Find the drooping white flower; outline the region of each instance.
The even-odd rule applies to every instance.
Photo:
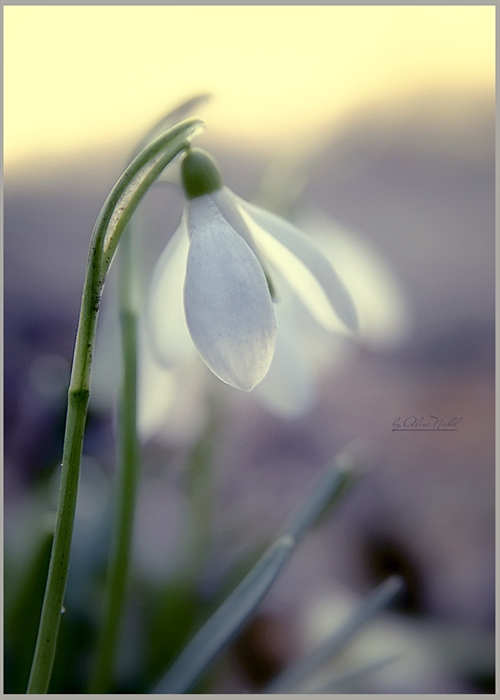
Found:
[[[152,351],[163,367],[172,368],[192,351],[193,345],[209,369],[224,382],[243,391],[251,391],[268,373],[275,352],[277,328],[276,313],[282,295],[286,299],[289,286],[317,321],[327,328],[334,328],[340,321],[351,329],[357,329],[357,312],[348,290],[325,256],[300,230],[282,218],[244,201],[222,184],[216,167],[209,155],[195,148],[185,156],[182,165],[183,183],[187,201],[181,224],[161,255],[155,268],[146,307],[146,320]]]

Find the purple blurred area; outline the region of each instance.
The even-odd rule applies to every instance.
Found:
[[[403,346],[384,352],[361,348],[342,372],[324,376],[319,403],[307,417],[291,421],[271,416],[249,400],[231,399],[218,448],[217,491],[218,505],[213,534],[213,571],[207,571],[207,585],[232,556],[273,535],[321,467],[339,448],[360,435],[373,444],[374,464],[346,500],[337,515],[307,538],[266,602],[261,620],[286,620],[338,582],[361,596],[391,572],[404,575],[409,583],[400,611],[406,615],[449,622],[492,633],[494,626],[494,525],[495,209],[494,110],[488,99],[474,94],[474,103],[433,95],[391,111],[379,109],[357,115],[325,140],[323,151],[301,195],[301,204],[319,210],[361,235],[383,254],[399,279],[413,317],[413,333]],[[5,460],[6,533],[17,505],[60,461],[66,391],[90,234],[100,208],[122,169],[127,147],[120,153],[80,154],[60,165],[34,164],[25,177],[6,171],[4,268]],[[216,155],[228,185],[243,197],[251,198],[267,165],[244,151],[211,141],[207,131],[202,144]],[[112,415],[91,410],[85,450],[107,475],[114,471]],[[455,433],[392,432],[394,419],[430,415],[463,417]],[[156,227],[152,249],[161,247],[161,236],[172,231],[181,212],[181,198],[174,192],[165,195],[168,206],[159,203],[159,191],[151,195],[151,207],[163,221]],[[472,671],[464,676],[458,673],[434,692],[482,692],[488,679]],[[151,516],[137,538],[151,549],[164,548],[168,537]],[[144,480],[154,477],[163,458],[151,448],[156,467],[144,466]],[[246,681],[234,681],[238,693]]]

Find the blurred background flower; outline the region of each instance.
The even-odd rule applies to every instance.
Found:
[[[212,692],[258,690],[304,646],[315,625],[309,605],[321,595],[343,605],[339,585],[360,597],[387,574],[400,573],[407,580],[407,591],[395,612],[415,664],[393,692],[491,692],[492,665],[452,663],[446,655],[450,625],[459,626],[465,657],[477,649],[478,635],[494,636],[494,86],[495,14],[494,6],[8,6],[4,8],[5,306],[5,582],[10,624],[22,610],[34,616],[17,595],[24,580],[39,591],[44,577],[25,576],[34,551],[43,572],[47,543],[46,513],[54,509],[69,370],[90,234],[100,208],[135,142],[164,112],[194,94],[210,92],[216,97],[198,110],[209,127],[196,142],[216,155],[229,187],[244,198],[288,215],[330,243],[336,266],[356,269],[357,294],[366,300],[365,334],[356,345],[336,337],[329,345],[309,344],[325,360],[316,365],[317,396],[300,415],[276,415],[271,385],[265,410],[255,394],[242,395],[214,380],[208,394],[187,392],[187,381],[202,387],[195,372],[183,380],[167,442],[151,441],[145,447],[134,548],[134,572],[119,665],[120,690],[133,692],[171,660],[210,601],[225,591],[245,560],[273,534],[322,464],[344,443],[361,435],[377,446],[378,458],[334,518],[309,535],[263,605],[260,615],[214,671]],[[97,373],[85,444],[81,494],[58,666],[70,673],[72,686],[56,672],[52,692],[81,692],[100,598],[114,468],[113,412],[106,401],[98,403]],[[179,218],[183,201],[174,187],[151,190],[142,207],[145,237],[143,269],[147,275]],[[432,415],[463,418],[456,432],[392,432],[394,418]],[[422,663],[419,623],[432,623],[440,652],[433,661],[434,689],[424,677],[420,688],[412,671]],[[10,692],[24,692],[22,659],[30,658],[28,627],[25,644],[6,632]],[[216,406],[214,422],[206,425],[200,405],[203,394]],[[166,629],[176,630],[176,638],[158,647]],[[198,534],[204,538],[203,558],[194,556]],[[201,453],[213,470],[195,470]],[[203,489],[205,512],[193,507],[200,493]],[[92,579],[81,597],[82,570]],[[381,678],[367,689],[384,688]],[[117,367],[118,350],[107,368]],[[191,582],[196,559],[196,587]]]

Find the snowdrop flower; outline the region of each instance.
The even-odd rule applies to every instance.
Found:
[[[300,230],[280,217],[244,201],[223,185],[216,165],[209,155],[199,149],[191,149],[181,163],[183,187],[187,200],[181,224],[161,254],[155,268],[146,307],[146,325],[151,350],[158,361],[166,368],[174,369],[190,355],[194,346],[207,367],[222,381],[243,391],[250,391],[262,381],[268,372],[276,349],[277,315],[281,297],[288,302],[295,295],[318,322],[328,329],[337,328],[340,320],[349,329],[357,329],[357,312],[350,293],[325,256]]]

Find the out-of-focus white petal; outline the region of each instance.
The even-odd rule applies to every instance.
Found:
[[[241,390],[249,391],[261,381],[269,369],[275,347],[276,324],[273,306],[264,272],[256,257],[247,244],[221,214],[211,195],[205,195],[189,201],[187,207],[190,242],[184,290],[186,320],[192,339],[205,363],[221,380]]]
[[[314,319],[293,289],[275,268],[271,268],[271,275],[279,291],[279,302],[275,304],[277,323],[277,337],[275,354],[269,371],[264,379],[254,390],[255,398],[269,411],[286,418],[295,418],[303,415],[312,408],[318,397],[318,383],[322,371],[342,364],[346,361],[349,347],[352,355],[352,344],[348,345],[343,338],[328,331]]]
[[[305,414],[313,405],[316,393],[315,381],[309,358],[303,353],[300,340],[302,330],[293,311],[293,302],[285,285],[280,285],[280,301],[275,306],[277,325],[276,347],[272,363],[268,372],[260,384],[254,388],[253,393],[257,401],[271,412],[286,418],[295,418]]]
[[[206,424],[205,383],[203,376],[207,370],[194,352],[183,363],[179,363],[174,369],[168,369],[158,363],[151,351],[143,326],[139,331],[138,366],[138,432],[144,443],[153,437],[171,444],[182,444],[191,443],[199,437]]]
[[[174,374],[173,370],[169,370],[159,364],[154,356],[149,351],[149,344],[143,343],[139,350],[138,375],[138,394],[137,419],[139,435],[143,441],[147,441],[159,431],[163,423],[167,421],[171,406],[176,397],[174,393],[175,387]]]
[[[194,351],[185,321],[182,290],[185,276],[189,244],[186,223],[184,219],[161,254],[155,267],[146,304],[146,311],[147,331],[151,344],[152,350],[157,360],[166,367],[172,367]]]
[[[287,278],[319,321],[328,328],[335,329],[339,326],[331,309],[333,308],[340,319],[351,329],[357,329],[358,325],[357,311],[349,291],[328,260],[317,246],[295,226],[280,217],[247,202],[240,198],[236,198],[241,213],[257,244]]]
[[[408,336],[412,326],[410,309],[403,292],[402,286],[388,263],[374,247],[358,235],[341,227],[325,215],[317,213],[301,217],[299,224],[308,231],[345,279],[349,279],[349,288],[358,309],[360,335],[365,343],[375,348],[392,346],[405,340]]]

